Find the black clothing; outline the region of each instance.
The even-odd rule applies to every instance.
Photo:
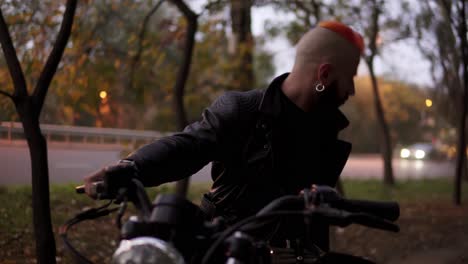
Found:
[[[298,193],[301,189],[310,187],[314,181],[314,174],[309,168],[319,168],[321,165],[322,154],[329,144],[337,140],[337,130],[333,126],[335,121],[326,109],[319,109],[310,113],[306,113],[292,102],[280,89],[281,105],[282,109],[279,119],[281,125],[278,129],[280,132],[281,138],[276,139],[279,159],[275,164],[278,164],[278,173],[285,179],[284,183],[288,193]]]
[[[212,178],[214,182],[211,191],[204,196],[214,205],[214,215],[223,215],[230,223],[253,214],[273,199],[286,194],[296,194],[303,188],[310,187],[312,183],[334,186],[345,164],[350,152],[351,144],[337,139],[337,133],[348,125],[348,121],[340,111],[336,109],[313,113],[305,113],[288,99],[282,92],[280,88],[288,74],[283,74],[275,79],[266,90],[253,90],[245,92],[227,92],[203,112],[201,120],[186,127],[184,131],[156,141],[143,147],[131,154],[127,159],[134,160],[140,172],[141,179],[145,185],[152,186],[189,177],[212,160]]]

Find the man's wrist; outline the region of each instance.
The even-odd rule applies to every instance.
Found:
[[[119,161],[119,164],[126,164],[124,165],[132,168],[134,178],[139,178],[139,171],[137,166],[135,162],[135,161],[127,159],[123,159]]]

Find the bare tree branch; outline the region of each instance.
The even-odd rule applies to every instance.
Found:
[[[141,56],[143,49],[143,44],[147,29],[147,26],[152,15],[157,11],[164,1],[165,0],[160,0],[145,16],[139,33],[139,37],[137,53],[135,55],[132,59],[130,67],[130,78],[129,85],[130,83],[130,88],[133,88],[134,84],[134,76],[136,68],[137,65],[141,57]]]
[[[38,81],[35,87],[33,94],[36,109],[39,116],[49,86],[55,73],[71,33],[77,2],[77,0],[67,0],[66,9],[63,15],[62,23],[54,46],[41,73]]]
[[[13,95],[12,95],[7,92],[0,90],[0,94],[1,94],[8,97],[13,100],[14,100],[14,99]]]
[[[2,48],[8,67],[13,83],[15,89],[13,97],[24,97],[28,96],[27,88],[26,87],[26,83],[21,65],[18,59],[16,51],[12,42],[11,36],[10,34],[2,13],[0,8],[0,41]]]

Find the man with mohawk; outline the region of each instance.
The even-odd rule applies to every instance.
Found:
[[[189,125],[182,132],[161,139],[142,147],[117,164],[102,169],[84,178],[86,193],[94,198],[93,183],[102,180],[105,174],[117,175],[119,170],[130,170],[147,186],[155,186],[189,177],[211,161],[213,185],[210,192],[204,195],[201,207],[208,218],[222,216],[230,224],[253,214],[275,198],[288,194],[297,194],[305,188],[309,188],[314,184],[322,184],[334,187],[350,153],[351,144],[338,139],[338,133],[348,125],[348,121],[338,108],[355,92],[353,81],[364,46],[362,37],[346,25],[335,21],[327,21],[320,23],[304,35],[297,44],[295,62],[291,71],[275,78],[266,89],[243,92],[228,91],[203,112],[201,121]],[[316,242],[328,251],[328,226],[315,232],[322,233],[322,241]]]

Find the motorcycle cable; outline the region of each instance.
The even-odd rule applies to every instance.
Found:
[[[113,212],[117,211],[121,207],[117,207],[109,209],[107,208],[114,202],[111,200],[102,206],[96,208],[92,208],[85,211],[76,215],[76,216],[69,220],[64,224],[59,227],[59,234],[63,241],[66,248],[71,252],[74,259],[80,263],[93,264],[93,262],[88,259],[84,256],[72,245],[68,239],[67,234],[71,227],[85,220],[89,220],[108,215]]]
[[[129,199],[125,196],[123,199],[123,201],[121,201],[119,207],[116,217],[115,222],[119,231],[122,227],[122,219],[125,212],[127,208],[128,200]]]
[[[238,230],[243,226],[255,221],[262,221],[271,218],[281,216],[302,216],[308,218],[319,216],[320,217],[325,217],[329,219],[331,224],[343,227],[355,223],[373,228],[395,232],[399,232],[399,227],[391,222],[369,214],[363,213],[351,213],[337,209],[315,207],[317,208],[312,208],[301,211],[293,210],[295,211],[289,210],[268,212],[264,212],[260,215],[255,215],[244,219],[223,231],[207,251],[202,260],[202,264],[209,264],[211,259],[218,248],[228,236]]]
[[[282,216],[299,216],[312,217],[316,213],[313,211],[294,211],[286,210],[284,211],[279,211],[261,214],[262,215],[255,215],[244,219],[225,230],[221,234],[217,239],[211,246],[207,251],[202,260],[201,264],[206,264],[211,263],[210,261],[213,256],[215,252],[227,237],[233,233],[241,227],[252,222],[256,221],[260,221],[275,217]]]
[[[311,208],[312,205],[311,205],[310,201],[313,201],[311,197],[312,195],[310,189],[306,188],[301,192],[303,192],[304,202],[305,208]],[[304,217],[304,221],[305,233],[307,234],[311,234],[311,230],[310,225],[311,227],[311,222],[309,217]],[[305,242],[307,245],[311,244],[310,241],[311,243],[309,236],[306,236],[305,238]],[[315,196],[314,199],[315,201]]]

